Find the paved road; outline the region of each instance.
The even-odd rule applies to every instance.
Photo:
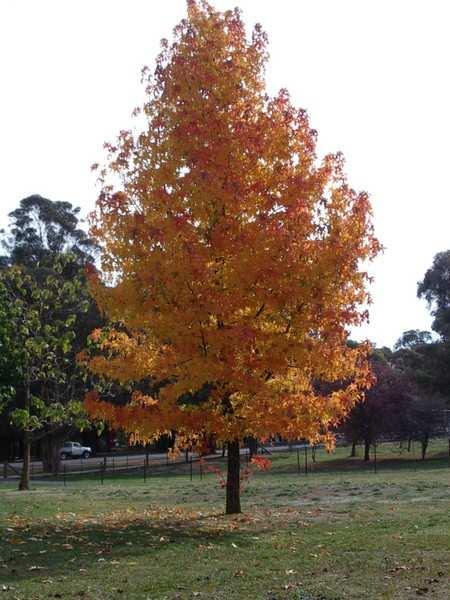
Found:
[[[87,459],[78,458],[62,461],[66,471],[71,473],[89,471],[96,471],[101,469],[104,464],[109,472],[113,469],[116,470],[125,470],[129,468],[143,468],[146,458],[146,453],[117,454],[111,453],[106,455],[96,455]],[[157,464],[173,464],[174,462],[169,459],[167,453],[149,453],[149,466]],[[15,461],[8,464],[8,478],[20,472],[22,465],[22,461]],[[285,445],[272,446],[268,445],[263,448],[270,453],[285,452],[289,450],[289,446]],[[31,466],[31,470],[32,476],[43,473],[42,461],[32,461]],[[290,448],[294,451],[298,449],[303,449],[309,447],[304,444],[293,444]],[[223,452],[219,451],[212,455],[205,456],[205,459],[220,458]],[[175,463],[185,463],[185,456],[183,452],[176,460]],[[195,453],[189,453],[188,459],[198,460],[199,455]],[[247,448],[241,448],[241,454],[244,455],[248,452]]]

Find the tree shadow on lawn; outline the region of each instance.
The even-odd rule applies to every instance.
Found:
[[[173,511],[172,515],[159,517],[155,514],[140,516],[123,514],[61,521],[42,521],[36,524],[26,524],[8,528],[7,535],[0,540],[0,581],[11,585],[34,577],[38,574],[43,577],[57,577],[71,570],[76,572],[91,569],[95,566],[119,565],[127,561],[145,559],[147,566],[151,560],[161,560],[166,553],[172,555],[178,552],[185,557],[190,555],[200,547],[207,549],[239,546],[240,550],[250,549],[255,545],[253,538],[263,531],[267,534],[268,528],[253,526],[245,529],[248,518],[242,515],[235,517],[226,517],[222,514],[192,514]]]

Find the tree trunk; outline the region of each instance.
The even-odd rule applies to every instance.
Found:
[[[227,482],[226,483],[226,514],[235,514],[241,512],[240,497],[240,449],[239,440],[237,439],[228,442]]]
[[[62,443],[62,438],[51,434],[50,434],[42,440],[42,459],[44,471],[56,475],[58,474],[60,466],[60,451]]]
[[[29,490],[30,474],[31,447],[31,442],[28,432],[24,432],[23,447],[23,462],[20,480],[19,485],[19,490],[24,491]]]
[[[356,441],[353,441],[352,444],[351,452],[350,457],[356,457]]]
[[[249,451],[249,456],[250,460],[253,456],[257,455],[258,447],[258,440],[254,437],[252,436],[248,438],[247,443]]]
[[[425,460],[427,450],[429,441],[429,437],[430,436],[426,435],[422,438],[421,443],[421,448],[422,456],[422,460]]]
[[[407,451],[410,452],[411,450],[411,446],[412,440],[413,439],[409,438],[408,439]]]
[[[364,446],[364,461],[366,461],[366,462],[370,460],[370,441],[366,440],[365,439]]]

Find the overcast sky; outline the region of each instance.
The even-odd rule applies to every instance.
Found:
[[[425,303],[416,299],[416,287],[437,252],[450,248],[450,209],[448,184],[450,131],[449,32],[450,2],[441,0],[239,0],[248,27],[259,21],[268,33],[271,58],[267,74],[270,93],[281,87],[288,88],[295,103],[309,111],[312,125],[319,132],[319,153],[340,150],[346,155],[349,182],[355,189],[368,191],[372,197],[377,235],[385,247],[385,254],[376,261],[370,324],[353,337],[368,337],[379,345],[392,345],[404,330],[415,328],[430,329],[430,319]],[[144,64],[153,65],[161,37],[170,37],[172,28],[185,14],[185,0],[0,0],[0,162],[1,178],[0,223],[5,226],[7,213],[16,207],[20,199],[35,192],[54,200],[65,200],[82,207],[84,215],[92,209],[96,196],[95,182],[89,168],[93,162],[101,161],[103,141],[113,139],[120,129],[129,127],[131,109],[143,100],[139,71]],[[217,9],[234,8],[236,1],[215,0]]]

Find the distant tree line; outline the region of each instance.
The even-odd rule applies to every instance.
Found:
[[[417,296],[426,300],[434,320],[432,325],[435,335],[427,331],[413,330],[406,331],[396,343],[393,350],[384,348],[374,350],[372,360],[376,383],[366,394],[366,402],[356,405],[341,428],[351,446],[353,455],[357,444],[362,443],[364,447],[364,459],[369,460],[371,447],[385,438],[407,443],[409,449],[413,440],[420,443],[422,458],[425,458],[430,438],[444,433],[448,425],[450,402],[450,250],[436,254],[431,266],[418,286]]]

